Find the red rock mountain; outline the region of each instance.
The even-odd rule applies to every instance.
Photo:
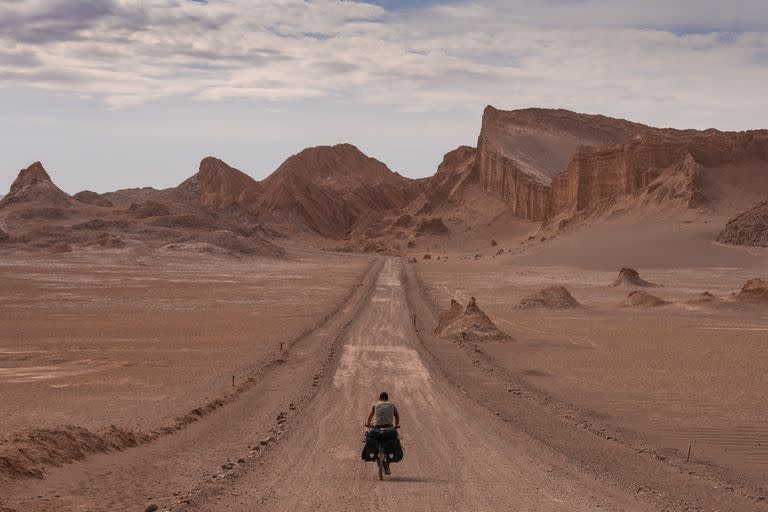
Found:
[[[86,225],[130,225],[138,219],[155,229],[198,230],[225,229],[243,234],[302,231],[311,232],[367,250],[396,250],[431,243],[431,239],[458,236],[502,219],[542,222],[545,227],[559,226],[563,221],[610,213],[616,209],[656,207],[717,209],[720,214],[735,212],[768,196],[768,131],[731,132],[659,129],[623,120],[559,110],[531,109],[504,111],[486,107],[476,149],[464,145],[446,154],[432,178],[416,180],[405,178],[349,144],[308,148],[291,157],[261,183],[217,158],[206,157],[196,174],[172,190],[134,189],[99,195],[85,191],[72,198],[54,185],[39,162],[22,171],[0,206],[22,205],[6,209],[1,218],[46,222],[54,219]],[[167,206],[151,216],[137,216],[150,201]],[[730,230],[744,231],[738,222]],[[162,233],[171,240],[179,233]],[[763,217],[761,210],[751,217]],[[17,223],[8,227],[21,229]]]
[[[213,157],[207,157],[201,161],[198,173],[181,184],[177,189],[180,195],[198,200],[204,206],[215,211],[224,211],[234,208],[241,208],[247,211],[255,211],[262,192],[262,188],[259,183],[246,174],[228,165],[221,160]]]
[[[362,218],[376,213],[400,209],[417,197],[421,186],[418,181],[406,178],[392,171],[383,163],[367,156],[354,146],[347,144],[341,144],[334,146],[323,146],[307,149],[287,159],[278,169],[262,182],[263,192],[261,211],[265,218],[276,221],[297,220],[319,234],[333,238],[344,238]]]

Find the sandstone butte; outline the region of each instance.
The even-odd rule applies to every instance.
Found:
[[[596,212],[621,198],[638,193],[666,173],[681,178],[668,184],[673,190],[664,190],[661,182],[657,191],[687,207],[696,207],[706,200],[702,191],[701,180],[703,170],[730,164],[753,161],[768,162],[768,131],[729,132],[661,129],[603,116],[579,114],[563,110],[530,109],[504,112],[489,106],[485,110],[472,171],[487,191],[502,197],[517,216],[532,221],[542,221],[562,215],[571,216]]]

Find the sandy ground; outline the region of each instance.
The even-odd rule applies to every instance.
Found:
[[[239,383],[253,367],[278,350],[278,342],[292,339],[323,318],[345,294],[362,273],[369,258],[304,253],[289,261],[206,257],[178,258],[151,256],[92,255],[82,254],[57,257],[34,256],[4,257],[0,263],[0,401],[3,405],[0,433],[8,434],[28,428],[44,428],[70,424],[96,429],[112,424],[129,429],[153,427],[231,388],[233,374]]]
[[[639,268],[643,277],[664,286],[647,291],[672,302],[682,302],[705,290],[724,297],[738,290],[748,278],[768,275],[768,254],[727,248],[706,242],[698,236],[707,226],[687,227],[694,236],[679,241],[671,254],[676,261],[675,269],[667,265],[652,266],[660,259],[659,251],[646,246],[643,251],[632,251],[644,243],[617,237],[615,250],[595,251],[591,260],[578,256],[587,250],[577,236],[562,239],[522,257],[482,258],[478,260],[421,261],[417,267],[433,298],[445,306],[452,297],[464,301],[476,295],[479,304],[516,342],[481,345],[478,350],[522,381],[566,403],[572,403],[595,418],[615,426],[641,444],[653,447],[661,455],[678,461],[691,442],[694,461],[721,467],[727,477],[761,488],[768,479],[768,373],[764,370],[768,357],[768,310],[745,311],[694,309],[677,304],[646,310],[617,308],[630,290],[609,286],[624,261],[648,265]],[[549,285],[565,285],[585,307],[578,310],[522,310],[515,307],[523,296]],[[666,237],[670,232],[648,231],[649,238]],[[596,235],[591,231],[585,238],[591,244]],[[602,230],[616,232],[616,226],[605,226]]]
[[[741,337],[709,358],[695,345],[701,337],[684,337],[693,327],[748,328],[759,337],[766,318],[752,315],[747,325],[743,313],[709,313],[716,322],[704,323],[705,314],[667,306],[658,314],[618,311],[613,304],[626,292],[605,286],[614,274],[579,273],[572,291],[588,308],[577,313],[520,313],[509,306],[545,276],[559,280],[567,269],[499,266],[499,261],[406,264],[397,258],[382,258],[370,266],[370,258],[357,268],[361,281],[350,272],[345,294],[337,282],[338,296],[347,298],[333,315],[287,349],[280,364],[272,365],[237,398],[183,429],[136,448],[88,457],[85,461],[47,470],[43,480],[22,479],[5,483],[0,505],[19,511],[140,511],[152,502],[171,512],[222,510],[404,510],[673,511],[714,510],[736,512],[764,510],[764,503],[738,485],[728,487],[705,471],[704,457],[717,458],[695,443],[695,461],[686,468],[591,431],[550,406],[559,400],[577,402],[599,422],[616,421],[640,437],[649,424],[660,436],[648,439],[663,448],[665,438],[656,418],[662,418],[677,436],[712,426],[745,454],[744,432],[727,423],[733,414],[723,413],[724,396],[739,387],[727,374],[736,366],[752,410],[741,410],[743,425],[761,425],[765,416],[755,394],[765,387],[760,338]],[[436,321],[414,271],[428,284],[432,295],[453,294],[461,298],[472,289],[483,307],[519,340],[501,345],[485,344],[471,357],[456,343],[431,336]],[[380,390],[387,389],[403,415],[402,437],[407,456],[382,483],[376,478],[374,465],[360,461],[364,417]],[[669,298],[682,297],[705,277],[685,272],[676,287],[673,273],[660,269],[643,273],[648,279],[666,283],[658,292]],[[532,399],[477,363],[481,355],[558,400]],[[753,480],[760,466],[739,455],[715,461]],[[330,255],[310,257],[290,265],[305,265],[314,278],[331,267]],[[745,271],[723,270],[715,290],[724,290]],[[716,334],[704,341],[714,348]],[[670,332],[684,341],[670,341]],[[752,350],[752,360],[740,351]]]

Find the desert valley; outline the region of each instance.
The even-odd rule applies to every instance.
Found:
[[[488,106],[483,113],[477,143],[448,151],[430,178],[409,179],[347,143],[298,151],[261,182],[226,163],[226,155],[208,156],[175,188],[66,193],[56,185],[56,170],[36,161],[21,171],[0,202],[0,404],[0,512],[84,511],[317,510],[768,511],[768,130],[734,132],[659,128],[604,116],[537,108],[507,111]],[[382,483],[359,455],[365,416],[373,398],[386,388],[401,410],[404,459]]]

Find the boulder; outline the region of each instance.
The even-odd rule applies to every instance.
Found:
[[[634,269],[625,267],[620,270],[619,274],[612,284],[614,286],[622,286],[622,285],[638,287],[657,287],[658,285],[649,282],[641,278],[638,271]]]

